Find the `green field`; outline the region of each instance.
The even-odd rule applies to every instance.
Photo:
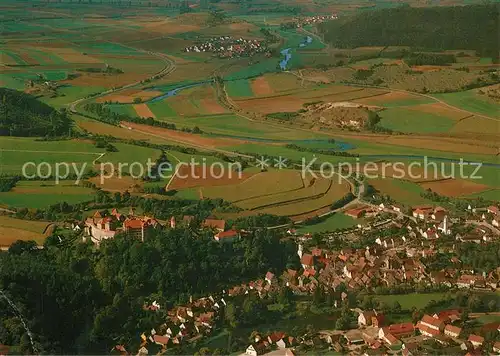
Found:
[[[402,108],[390,108],[379,113],[382,119],[381,119],[380,124],[385,127],[394,131],[408,133],[423,133],[448,132],[456,122],[451,119],[433,114],[415,111]]]
[[[425,204],[431,204],[432,202],[420,196],[420,194],[424,192],[423,188],[417,184],[400,179],[384,178],[380,178],[375,180],[369,180],[369,184],[373,185],[382,195],[389,195],[393,199],[398,202],[409,206]]]
[[[133,117],[137,117],[137,114],[134,109],[131,105],[121,104],[108,104],[105,106],[111,110],[111,111],[116,113],[118,114],[127,115]]]
[[[385,102],[377,102],[377,105],[382,106],[388,108],[392,108],[406,106],[410,106],[426,104],[432,103],[434,102],[433,100],[428,98],[415,96],[415,97],[410,98],[406,99],[392,100]]]
[[[433,96],[450,104],[472,112],[481,114],[486,115],[492,117],[500,117],[500,110],[498,105],[477,94],[474,91],[471,90],[467,91],[453,93],[439,94],[433,94]]]
[[[149,103],[147,104],[150,109],[155,115],[157,118],[166,117],[174,117],[178,116],[177,112],[171,107],[166,99],[160,101]]]
[[[43,162],[49,163],[52,171],[55,169],[55,164],[65,162],[70,164],[74,163],[78,169],[85,163],[87,170],[92,168],[92,162],[96,159],[103,153],[106,153],[100,160],[101,163],[109,162],[113,164],[123,163],[123,172],[129,172],[128,164],[135,162],[145,164],[148,158],[155,160],[161,152],[152,148],[134,146],[120,143],[113,144],[118,150],[118,152],[107,152],[103,149],[95,147],[92,143],[75,140],[53,141],[37,141],[32,138],[18,138],[4,137],[0,142],[0,174],[21,174],[24,163],[31,162],[37,165]],[[31,164],[25,172],[30,175],[34,174],[34,169]],[[43,174],[47,173],[49,168],[43,167]]]
[[[226,89],[229,96],[232,97],[238,98],[245,97],[253,97],[254,95],[249,82],[247,79],[239,79],[241,80],[230,81],[225,84]]]
[[[346,228],[349,228],[357,225],[360,221],[352,218],[344,214],[340,213],[336,213],[331,215],[323,221],[317,224],[313,225],[305,225],[301,226],[298,230],[299,233],[313,233],[327,231],[333,231]]]
[[[34,208],[44,208],[57,203],[65,202],[69,204],[73,204],[92,201],[94,192],[93,189],[76,186],[68,186],[66,182],[65,182],[59,186],[45,187],[41,186],[35,187],[26,187],[20,182],[12,192],[4,192],[0,193],[0,205],[6,205],[10,207],[21,208],[21,207]]]

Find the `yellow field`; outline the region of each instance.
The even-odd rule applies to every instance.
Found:
[[[47,235],[46,232],[48,232],[50,223],[45,222],[22,220],[13,218],[6,216],[0,216],[0,247],[5,247],[9,246],[14,242],[18,240],[35,240],[37,243],[42,244]]]

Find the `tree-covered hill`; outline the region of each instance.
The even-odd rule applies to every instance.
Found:
[[[18,241],[11,246],[8,252],[0,252],[0,344],[13,345],[12,354],[105,354],[117,344],[126,344],[128,349],[138,350],[142,332],[167,320],[166,311],[174,305],[187,302],[190,296],[197,297],[220,293],[223,289],[264,276],[268,270],[279,275],[287,266],[299,263],[295,244],[290,241],[281,241],[277,234],[263,229],[232,243],[218,243],[213,238],[213,232],[206,230],[200,231],[196,228],[179,228],[160,231],[150,235],[143,243],[136,238],[121,235],[102,243],[97,250],[92,243],[70,243],[71,238],[65,237],[62,241],[55,235],[48,238],[43,249],[38,249],[35,242]],[[151,313],[142,309],[146,300],[157,300],[162,306],[162,313]],[[32,334],[34,348],[18,315],[23,317]],[[14,303],[19,312],[15,311],[3,295]]]
[[[350,48],[364,46],[407,46],[441,50],[448,49],[463,49],[476,50],[480,55],[498,58],[499,44],[499,6],[492,4],[487,5],[479,5],[448,7],[412,8],[407,6],[361,13],[351,17],[320,24],[319,29],[324,35],[325,40],[338,48]]]
[[[0,88],[0,136],[60,136],[67,135],[71,126],[71,120],[66,112],[59,112],[50,106],[40,101],[33,96],[22,92],[5,88]]]

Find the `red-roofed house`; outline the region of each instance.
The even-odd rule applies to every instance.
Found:
[[[469,342],[476,348],[481,347],[484,342],[484,338],[480,336],[472,334],[471,334],[468,339]]]
[[[301,261],[302,267],[305,269],[312,268],[314,265],[314,260],[313,255],[309,254],[303,254]]]
[[[439,319],[437,319],[429,315],[425,314],[421,320],[420,322],[421,324],[426,326],[439,332],[443,331],[445,326],[443,321]]]
[[[497,353],[498,354],[500,354],[500,342],[495,342],[493,345],[493,351]]]
[[[413,217],[418,218],[422,220],[428,218],[433,211],[431,206],[423,206],[421,207],[414,207],[412,213]]]
[[[440,335],[440,331],[430,327],[426,324],[424,324],[420,321],[418,321],[415,327],[419,330],[421,334],[426,336],[433,337]]]
[[[275,275],[272,273],[268,271],[266,274],[265,279],[269,284],[273,284],[272,283],[275,279]]]
[[[487,212],[495,215],[499,215],[500,209],[496,206],[490,206],[487,208]]]
[[[166,335],[164,336],[156,335],[156,333],[153,337],[154,342],[159,345],[166,346],[167,346],[170,340],[170,337]]]
[[[397,337],[401,337],[403,336],[412,334],[414,330],[414,325],[410,322],[406,322],[408,323],[393,324],[389,326],[381,328],[379,331],[379,338],[383,338],[385,334],[392,334]]]
[[[458,338],[461,332],[461,328],[449,324],[445,326],[444,330],[444,334],[451,337],[456,338]]]
[[[386,335],[385,333],[382,339],[382,340],[389,344],[391,346],[397,345],[398,344],[402,342],[392,334],[391,333],[387,333]]]
[[[239,238],[240,236],[239,232],[235,230],[230,230],[226,231],[221,231],[214,235],[214,239],[217,241],[225,241],[223,242],[229,241],[227,242],[232,241],[235,239]]]
[[[461,314],[459,310],[455,309],[450,309],[452,310],[445,310],[440,312],[433,315],[434,318],[439,319],[445,322],[445,323],[449,322],[453,322],[459,320],[460,320],[461,316],[460,317]]]
[[[225,220],[211,219],[205,219],[202,223],[202,227],[205,228],[211,228],[215,229],[220,232],[224,231],[225,227]]]
[[[268,336],[268,341],[270,344],[274,344],[281,340],[285,337],[285,333],[283,332],[274,332]]]
[[[366,212],[367,207],[364,207],[360,208],[350,209],[344,212],[344,214],[353,218],[357,219],[363,216]]]

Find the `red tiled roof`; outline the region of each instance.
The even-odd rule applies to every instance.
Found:
[[[414,328],[413,324],[410,322],[407,323],[393,324],[387,327],[382,328],[384,329],[384,334],[389,333],[396,335],[400,334],[404,334],[413,332]]]
[[[471,334],[468,339],[468,341],[478,343],[482,343],[484,342],[484,338],[480,336],[472,334]]]
[[[215,236],[220,239],[223,238],[230,238],[238,236],[238,232],[235,230],[227,230],[229,231],[225,231],[217,233]]]
[[[301,259],[301,264],[307,265],[308,266],[312,266],[313,264],[313,256],[310,254],[304,254]]]
[[[269,280],[272,280],[274,278],[274,274],[270,272],[267,272],[265,278]]]
[[[499,208],[495,206],[490,206],[486,209],[489,211],[493,212],[494,214],[498,214],[499,212]]]
[[[210,228],[214,228],[222,230],[226,229],[225,228],[225,220],[211,219],[205,219],[202,224],[203,227]]]
[[[461,332],[461,328],[448,324],[449,325],[446,325],[444,330],[452,333],[457,335],[458,336]]]
[[[384,335],[385,339],[392,345],[396,344],[400,341],[393,335],[394,334],[388,333]]]
[[[269,335],[269,339],[271,343],[275,343],[280,340],[284,337],[285,337],[285,333],[283,332],[275,332]]]
[[[124,227],[127,229],[140,229],[144,226],[144,222],[138,219],[129,219],[124,222]]]
[[[420,320],[418,323],[417,321],[416,328],[419,329],[422,333],[426,333],[436,336],[440,334],[440,331],[432,328],[426,325],[422,324],[422,323]]]
[[[425,314],[421,320],[422,323],[425,323],[433,326],[438,328],[442,325],[442,321],[438,319],[432,317],[432,316]]]
[[[165,345],[167,345],[171,337],[167,336],[154,335],[153,338],[154,342],[157,343]]]

